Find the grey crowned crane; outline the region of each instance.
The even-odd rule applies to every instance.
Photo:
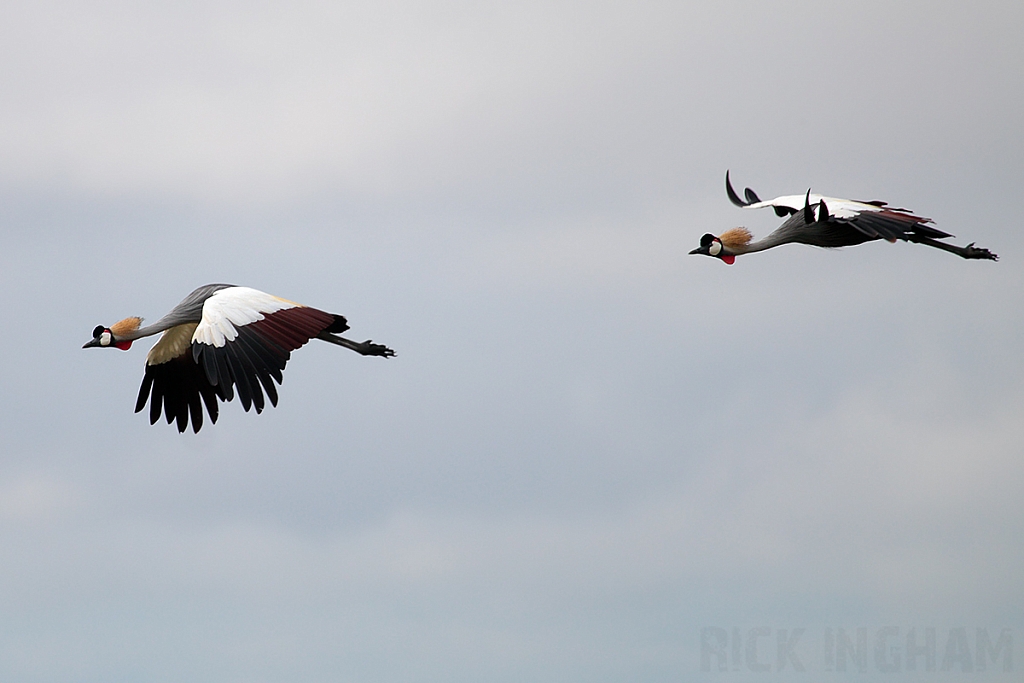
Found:
[[[732,203],[743,208],[773,208],[778,217],[790,217],[773,232],[761,240],[753,241],[751,233],[744,228],[734,228],[718,236],[709,233],[702,236],[699,247],[689,253],[716,257],[728,264],[734,263],[736,256],[768,249],[782,244],[797,243],[829,248],[857,245],[869,241],[884,239],[892,243],[901,240],[927,245],[956,254],[966,259],[998,260],[998,256],[987,249],[974,247],[974,242],[962,248],[939,240],[953,236],[929,226],[931,219],[919,217],[902,208],[894,208],[881,201],[858,201],[821,196],[808,191],[805,195],[782,196],[768,201],[761,201],[749,187],[744,190],[745,201],[738,196],[731,184],[727,170],[726,177],[726,191]]]
[[[105,347],[128,350],[135,340],[163,332],[162,336],[147,354],[145,374],[134,411],[139,413],[150,401],[150,423],[154,424],[163,412],[169,425],[176,421],[179,432],[184,432],[191,418],[193,431],[197,433],[203,425],[203,403],[213,423],[218,418],[218,401],[232,401],[236,390],[246,412],[253,406],[259,414],[265,406],[264,391],[273,406],[277,405],[278,396],[274,381],[281,384],[283,371],[292,351],[314,338],[344,347],[366,356],[392,357],[396,353],[385,346],[367,341],[360,343],[338,336],[349,327],[344,317],[299,304],[250,288],[224,284],[211,284],[196,289],[165,316],[152,325],[141,327],[142,318],[130,317],[109,326],[97,326],[90,341],[82,348]]]

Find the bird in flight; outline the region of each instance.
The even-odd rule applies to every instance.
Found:
[[[394,351],[369,340],[360,343],[338,336],[349,328],[345,317],[292,302],[254,289],[225,284],[211,284],[196,289],[165,316],[152,325],[141,327],[142,317],[129,317],[108,327],[101,325],[94,328],[93,337],[83,348],[108,347],[127,351],[135,340],[163,332],[162,338],[148,351],[145,373],[135,408],[138,413],[150,402],[150,423],[154,424],[163,412],[169,425],[176,421],[179,432],[184,432],[191,418],[193,431],[197,433],[203,426],[203,403],[212,422],[218,419],[218,401],[231,402],[236,390],[246,412],[253,406],[259,414],[265,406],[264,391],[273,406],[277,405],[278,396],[274,381],[281,385],[283,371],[292,351],[314,338],[344,347],[366,356],[394,357]]]
[[[808,191],[805,195],[783,196],[764,202],[749,188],[744,189],[745,201],[738,196],[731,184],[727,170],[726,177],[726,191],[732,203],[743,208],[757,208],[772,207],[777,216],[789,218],[773,232],[761,240],[753,241],[751,233],[744,228],[734,228],[718,236],[708,233],[702,236],[699,247],[689,252],[718,258],[728,264],[733,264],[736,256],[768,249],[782,244],[797,243],[829,248],[857,245],[869,241],[884,239],[892,243],[901,240],[927,245],[956,254],[966,259],[998,260],[998,256],[987,249],[975,247],[973,242],[963,248],[939,240],[953,236],[928,225],[932,219],[916,216],[906,209],[890,207],[883,201],[865,202],[821,196]]]

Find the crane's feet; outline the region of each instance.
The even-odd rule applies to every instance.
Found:
[[[387,358],[396,356],[394,351],[383,345],[373,343],[372,340],[367,340],[357,345],[359,346],[355,350],[362,355],[367,356],[378,356]]]
[[[998,257],[997,255],[984,248],[976,248],[973,242],[964,247],[961,256],[966,259],[981,259],[997,261]]]

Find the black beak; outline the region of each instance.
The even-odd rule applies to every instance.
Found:
[[[690,255],[710,255],[707,246],[702,246],[689,252]]]
[[[85,349],[85,348],[98,347],[100,346],[100,339],[97,337],[84,344],[82,348]]]

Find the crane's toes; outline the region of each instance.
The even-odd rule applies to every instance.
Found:
[[[368,356],[393,357],[396,355],[394,351],[383,345],[373,343],[372,340],[367,340],[360,344],[359,353]]]
[[[999,257],[985,248],[976,248],[973,242],[964,247],[963,257],[967,259],[983,259],[997,261]]]

